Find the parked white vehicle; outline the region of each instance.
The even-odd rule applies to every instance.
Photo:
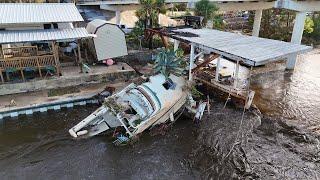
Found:
[[[139,85],[131,84],[119,92],[105,99],[104,104],[94,112],[75,126],[70,129],[69,132],[74,138],[83,137],[88,137],[93,136],[113,128],[119,127],[123,127],[128,135],[128,137],[133,137],[147,129],[156,125],[170,121],[175,121],[174,116],[186,103],[189,98],[188,92],[185,87],[186,81],[183,77],[179,77],[171,74],[167,80],[164,75],[158,74],[149,78],[149,81]]]

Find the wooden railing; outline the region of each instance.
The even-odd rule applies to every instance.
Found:
[[[58,60],[56,59],[54,55],[45,55],[41,56],[21,57],[10,58],[4,59],[0,59],[0,74],[2,82],[4,82],[4,79],[2,73],[11,68],[12,69],[13,68],[20,72],[23,79],[24,80],[25,80],[23,71],[28,68],[33,68],[38,70],[40,77],[42,77],[41,69],[51,66],[56,68],[58,75],[60,72],[60,64]],[[7,75],[7,79],[10,80],[10,79]]]
[[[37,56],[38,49],[37,46],[23,46],[21,47],[4,48],[2,50],[2,54],[4,58],[11,58],[18,57],[22,57]]]
[[[3,56],[2,48],[0,46],[0,59],[1,59],[5,58]]]

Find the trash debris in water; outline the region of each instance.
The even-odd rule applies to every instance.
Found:
[[[122,145],[126,145],[129,141],[129,138],[123,135],[124,134],[119,134],[118,136],[117,134],[117,139],[114,141],[113,142],[114,145],[118,146]]]
[[[202,117],[204,112],[207,105],[207,102],[204,102],[200,101],[199,105],[196,111],[195,118],[194,116],[194,121],[195,123],[199,123]]]

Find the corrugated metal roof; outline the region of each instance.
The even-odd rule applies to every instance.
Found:
[[[0,3],[0,24],[20,24],[41,23],[64,22],[72,22],[83,21],[83,19],[75,5],[72,3]]]
[[[81,38],[90,37],[88,33],[85,28],[75,28],[71,29],[51,29],[29,30],[18,30],[4,31],[0,31],[0,44],[20,43],[25,42],[49,41],[55,40],[59,41],[64,40],[77,39]]]
[[[174,30],[174,32],[180,32],[191,33],[199,37],[189,37],[177,34],[172,36],[178,39],[193,43],[200,47],[204,48],[233,60],[238,60],[242,61],[246,64],[254,66],[262,65],[275,60],[280,60],[289,56],[293,54],[297,54],[309,51],[313,48],[312,47],[291,43],[263,38],[258,37],[250,36],[227,32],[220,31],[211,29],[195,29],[188,28],[184,29]]]

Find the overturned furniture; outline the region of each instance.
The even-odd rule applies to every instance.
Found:
[[[115,24],[108,23],[108,22],[104,20],[97,19],[88,23],[86,29],[89,33],[94,34],[97,36],[93,38],[93,42],[94,50],[97,56],[97,60],[99,61],[104,60],[111,58],[119,57],[124,56],[128,54],[127,49],[125,36],[125,32],[119,27]]]

